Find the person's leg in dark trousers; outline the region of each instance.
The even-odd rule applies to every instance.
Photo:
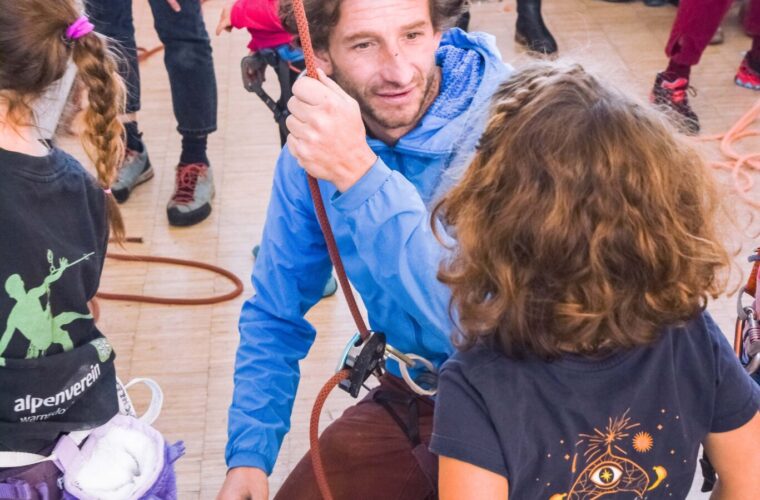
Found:
[[[178,226],[194,225],[204,219],[211,213],[211,200],[214,194],[213,179],[207,154],[207,135],[217,129],[217,92],[211,46],[202,15],[200,0],[180,0],[181,12],[175,12],[165,0],[149,0],[157,33],[165,48],[164,61],[169,77],[174,112],[178,125],[177,129],[182,136],[182,153],[177,167],[175,191],[166,209],[170,224]]]
[[[87,0],[86,7],[88,15],[97,32],[106,36],[117,42],[117,49],[121,56],[119,70],[120,76],[124,79],[127,89],[126,114],[133,114],[140,110],[140,77],[132,12],[132,0]]]
[[[87,10],[90,18],[95,26],[96,31],[116,41],[115,49],[121,54],[119,69],[120,76],[125,80],[127,92],[124,126],[126,131],[126,144],[127,150],[123,164],[119,170],[117,179],[111,187],[114,197],[120,202],[126,201],[133,189],[138,185],[154,177],[147,151],[142,140],[135,114],[140,110],[141,104],[140,75],[133,20],[131,0],[87,0]]]
[[[362,401],[346,410],[342,416],[325,429],[320,438],[320,449],[328,483],[335,500],[424,500],[436,498],[437,460],[428,450],[433,420],[433,406],[431,400],[413,395],[401,379],[386,376],[379,387],[370,392]],[[275,500],[322,500],[315,480],[310,455],[307,453],[296,466],[275,496]],[[415,441],[408,431],[410,427],[416,428],[419,439]],[[387,409],[388,404],[402,425],[398,423]],[[413,403],[405,403],[411,398]]]
[[[681,0],[666,47],[665,51],[672,64],[688,67],[698,64],[702,54],[720,25],[733,0]]]
[[[556,53],[558,49],[556,41],[546,26],[542,16],[542,11],[541,0],[517,0],[517,17],[515,29],[515,41],[524,46],[530,51],[547,55]]]

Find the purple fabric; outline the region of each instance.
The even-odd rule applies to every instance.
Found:
[[[61,500],[63,494],[58,484],[62,474],[55,464],[49,461],[31,466],[0,470],[0,500]]]
[[[170,446],[165,445],[165,454],[164,467],[155,483],[145,495],[139,500],[177,500],[176,476],[173,465],[185,452],[184,442],[180,441]]]

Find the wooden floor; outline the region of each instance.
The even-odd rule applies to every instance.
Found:
[[[164,207],[172,191],[174,170],[180,149],[167,78],[160,54],[142,64],[143,106],[139,119],[157,176],[136,191],[123,208],[129,235],[144,237],[145,243],[128,245],[129,252],[196,259],[226,267],[246,281],[245,298],[253,293],[248,277],[252,267],[251,249],[261,235],[279,141],[271,114],[255,96],[242,90],[239,61],[246,54],[247,32],[238,32],[212,38],[219,95],[218,132],[210,136],[210,153],[217,189],[211,217],[195,227],[178,229],[168,227]],[[213,499],[226,472],[224,460],[227,409],[231,398],[234,354],[238,343],[237,318],[243,297],[228,304],[203,307],[171,307],[102,301],[101,328],[116,346],[118,372],[122,380],[140,376],[156,378],[166,393],[164,410],[157,425],[171,440],[184,439],[188,453],[178,464],[180,499]],[[663,49],[675,12],[674,7],[648,8],[641,3],[616,4],[595,0],[544,0],[545,20],[559,42],[561,54],[605,75],[641,97],[646,97],[656,72],[666,65]],[[354,330],[341,297],[322,301],[309,315],[319,331],[315,346],[302,366],[303,375],[293,415],[293,430],[286,438],[270,484],[273,493],[306,450],[308,414],[319,387],[332,371],[340,350]],[[734,11],[725,22],[726,44],[707,49],[699,66],[694,68],[692,82],[699,92],[692,101],[707,134],[724,131],[753,104],[760,94],[736,87],[731,80],[749,41],[740,31]],[[102,290],[180,296],[199,296],[228,290],[226,281],[200,272],[165,267],[108,261],[104,274]],[[505,60],[518,67],[528,59],[513,43],[515,16],[513,2],[474,4],[471,28],[494,33]],[[146,0],[134,0],[139,45],[150,47],[158,44]],[[743,256],[752,248],[751,229],[757,234],[758,223],[749,224],[749,209],[737,202],[739,219],[747,230],[728,236],[732,248],[743,247],[738,262],[747,268]],[[734,298],[726,298],[711,305],[711,310],[727,333],[733,327]],[[321,422],[328,423],[351,401],[346,396],[334,394],[329,401]],[[213,33],[223,0],[210,0],[204,6],[208,30]],[[62,140],[64,147],[82,153],[71,138]],[[744,145],[757,151],[760,147],[757,141]],[[267,85],[276,83],[272,74]]]

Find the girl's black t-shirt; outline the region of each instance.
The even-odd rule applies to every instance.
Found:
[[[619,353],[599,360],[570,356],[551,363],[536,359],[514,360],[481,346],[454,356],[443,366],[440,376],[431,449],[437,454],[470,463],[508,478],[511,498],[535,498],[577,500],[603,497],[627,499],[658,498],[686,498],[692,484],[700,444],[708,433],[731,431],[747,423],[760,409],[760,390],[740,365],[732,349],[708,313],[704,313],[684,326],[666,329],[656,344]]]
[[[92,428],[108,421],[118,410],[112,348],[96,327],[88,307],[98,288],[107,246],[108,230],[104,192],[76,160],[62,151],[54,149],[45,157],[36,157],[0,149],[0,330],[0,451],[37,452],[51,446],[62,432]]]

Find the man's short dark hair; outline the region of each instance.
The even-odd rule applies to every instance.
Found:
[[[340,6],[343,0],[303,0],[306,13],[308,19],[312,43],[315,50],[327,50],[330,32],[338,23],[340,16]],[[428,0],[430,9],[433,26],[437,31],[442,31],[454,26],[458,17],[467,10],[469,0]],[[292,6],[292,0],[280,0],[279,9],[279,15],[284,27],[292,34],[297,35],[297,28]]]

